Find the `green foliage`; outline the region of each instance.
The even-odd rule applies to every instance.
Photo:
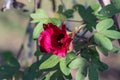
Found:
[[[68,9],[64,11],[63,8],[63,6],[61,5],[59,5],[57,13],[58,11],[58,13],[63,15],[67,18],[72,18],[73,16],[74,10],[72,9]]]
[[[93,13],[95,11],[90,7],[89,6],[86,10],[85,7],[82,5],[77,5],[76,7],[80,16],[80,18],[81,16],[83,20],[86,25],[87,29],[90,31],[92,31],[92,27],[95,27],[97,18],[96,17]]]
[[[104,30],[106,31],[101,31],[102,34],[109,38],[114,39],[120,39],[120,32],[113,30]]]
[[[108,5],[104,7],[100,10],[98,14],[100,15],[97,15],[101,17],[99,18],[107,17],[105,18],[110,17],[111,17],[116,14],[120,12],[120,7],[118,6],[117,8],[115,3],[115,5],[113,4],[109,4],[111,5]],[[114,0],[110,0],[113,1],[114,3]],[[119,2],[118,1],[118,3],[119,3]]]
[[[73,17],[73,14],[74,10],[73,9],[69,9],[65,11],[64,10],[63,15],[67,17],[65,18],[69,18]]]
[[[89,75],[88,73],[89,80],[98,80],[98,74],[95,64],[91,63],[89,66],[88,71],[89,69]]]
[[[37,49],[34,55],[34,56],[40,59],[33,63],[32,64],[32,65],[26,68],[25,69],[24,71],[20,71],[20,65],[17,59],[13,56],[11,52],[6,52],[1,54],[4,61],[4,62],[0,64],[0,80],[6,79],[10,79],[12,76],[14,80],[18,74],[22,75],[22,80],[37,80],[35,79],[44,80],[72,80],[71,71],[75,69],[77,71],[75,75],[76,80],[85,80],[85,77],[88,76],[89,80],[98,80],[99,77],[98,72],[99,71],[103,72],[104,71],[108,69],[108,65],[101,61],[98,53],[102,53],[104,56],[108,56],[108,52],[119,53],[120,53],[120,48],[117,47],[112,44],[112,40],[116,39],[120,39],[120,32],[116,30],[113,28],[114,24],[113,18],[109,18],[116,14],[120,12],[120,0],[111,0],[112,4],[105,6],[99,10],[101,5],[97,4],[92,5],[87,8],[80,4],[75,5],[74,7],[76,11],[78,11],[79,16],[83,19],[83,24],[87,25],[83,28],[86,29],[86,30],[83,35],[79,35],[77,32],[73,37],[73,42],[74,48],[73,52],[68,52],[66,56],[67,57],[61,58],[63,57],[58,57],[55,55],[40,52],[40,51],[41,50]],[[33,32],[33,39],[37,40],[40,34],[43,30],[43,24],[52,23],[58,26],[60,26],[62,21],[64,21],[68,19],[69,18],[73,18],[74,16],[74,9],[66,9],[66,11],[62,5],[60,5],[57,12],[52,16],[54,17],[48,17],[47,13],[43,10],[42,9],[38,9],[33,13],[31,14],[31,18],[34,19],[30,22],[35,23],[35,26]],[[92,34],[93,32],[92,36],[86,38],[86,31],[90,31]]]
[[[57,70],[53,71],[52,71],[48,74],[46,76],[44,80],[52,80],[50,78],[52,77],[50,76],[54,76],[53,75],[56,71]]]
[[[47,17],[48,19],[48,16],[44,10],[42,9],[37,9],[35,13],[33,13],[30,15],[33,20],[31,21],[34,22],[40,22],[46,19]]]
[[[101,46],[103,47],[98,47],[96,48],[106,56],[108,55],[108,50],[112,50],[113,48],[113,46],[111,40],[108,38],[115,39],[120,39],[120,32],[113,30],[107,30],[112,27],[113,23],[114,23],[113,20],[108,18],[109,19],[105,19],[99,22],[96,26],[96,30],[97,30],[95,34],[94,35],[94,39],[96,43],[100,46]]]
[[[40,56],[41,54],[40,50],[38,48],[34,54],[34,56]]]
[[[36,62],[34,63],[30,66],[31,67],[26,68],[23,74],[23,78],[21,79],[26,80],[34,80],[34,79],[39,77],[40,74],[41,76],[43,71],[39,71],[39,68],[40,62]]]
[[[120,48],[119,48],[115,46],[112,47],[114,48],[110,51],[113,53],[116,53],[120,54]]]
[[[55,56],[57,55],[53,55],[44,62],[40,65],[39,69],[44,69],[51,68],[58,64],[59,60],[60,61],[59,57]]]
[[[69,52],[68,54],[67,52],[66,59],[66,63],[68,66],[69,62],[70,64],[72,60],[76,58],[76,56],[74,52]]]
[[[60,61],[60,68],[64,75],[69,75],[70,73],[70,68],[67,67],[67,65],[66,58],[61,58]]]
[[[16,58],[13,56],[11,52],[7,51],[5,52],[4,52],[1,54],[3,59],[5,62],[5,63],[0,65],[0,80],[4,79],[8,79],[12,77],[18,70],[19,72],[20,65]]]
[[[109,39],[103,35],[98,33],[94,34],[94,36],[95,42],[105,48],[105,49],[112,50],[113,46],[111,41],[109,40],[111,39]]]
[[[104,56],[108,56],[108,50],[100,46],[96,46],[96,48],[99,52],[103,53]]]
[[[114,5],[116,9],[118,9],[120,12],[120,6],[119,2],[120,4],[120,0],[109,0],[113,3],[111,4]]]
[[[45,11],[41,9],[37,9],[35,13],[31,14],[32,19],[33,18],[32,22],[34,23],[38,23],[37,24],[33,31],[33,39],[37,39],[42,31],[43,31],[43,24],[52,23],[58,26],[60,25],[60,19],[54,18],[49,18]]]
[[[86,62],[86,61],[84,58],[80,57],[79,57],[75,59],[69,64],[69,67],[72,69],[77,69],[78,68]]]
[[[106,19],[101,21],[96,25],[96,30],[101,33],[101,31],[104,31],[110,28],[110,26],[111,28],[114,23],[112,19]]]
[[[87,74],[87,69],[86,65],[87,67],[87,62],[84,58],[80,57],[79,57],[75,59],[69,64],[69,67],[72,69],[77,69],[76,76],[76,80],[84,80]]]

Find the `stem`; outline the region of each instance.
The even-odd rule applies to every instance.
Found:
[[[64,9],[65,11],[66,9],[65,5],[63,1],[63,0],[60,0],[62,5],[63,5]]]
[[[50,0],[52,1],[53,10],[55,13],[56,9],[56,1],[54,0]]]
[[[70,19],[66,20],[66,21],[75,22],[79,22],[79,23],[84,21],[80,20],[82,21],[74,20],[68,20]]]
[[[27,33],[27,29],[26,27],[26,32],[23,38],[23,41],[19,50],[17,54],[16,58],[19,59],[24,48],[24,44],[26,39]]]
[[[42,6],[39,6],[41,2],[41,0],[34,0],[34,9],[36,10]],[[40,47],[39,46],[38,43],[38,39],[36,42],[36,48]],[[39,56],[38,57],[37,55],[36,60],[39,61]],[[35,25],[36,25],[36,24],[35,23]]]
[[[103,0],[98,0],[102,7],[104,7],[105,6]]]

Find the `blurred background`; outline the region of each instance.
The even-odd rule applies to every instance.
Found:
[[[31,45],[30,43],[29,45],[30,35],[26,33],[26,30],[30,23],[30,15],[33,11],[34,7],[34,3],[33,0],[16,0],[18,1],[25,4],[24,8],[22,9],[16,9],[11,7],[11,8],[5,11],[4,12],[0,11],[0,53],[4,52],[5,51],[10,51],[14,53],[14,54],[16,58],[18,54],[22,45],[24,45],[23,51],[22,52],[19,58],[19,61],[22,67],[30,66],[35,59],[34,55],[35,49],[36,46],[34,41],[31,41]],[[100,56],[102,61],[108,64],[109,66],[109,70],[105,71],[106,72],[100,73],[100,75],[99,80],[119,80],[120,78],[120,55],[118,54],[112,54],[110,53],[108,57],[106,57],[102,55]],[[52,1],[50,0],[42,0],[41,3],[41,8],[45,10],[48,14],[50,16],[52,16],[53,12],[52,7]],[[86,6],[94,4],[99,2],[96,0],[77,0],[75,1],[79,4],[82,4]],[[63,0],[67,9],[72,8],[73,6],[73,0]],[[74,20],[81,20],[81,19],[78,14],[79,13],[74,13]],[[4,0],[0,0],[0,8],[2,8],[5,3],[4,4]],[[77,26],[79,26],[80,23],[77,23],[73,22],[71,26],[70,25],[71,29],[73,28],[72,25]],[[56,8],[61,4],[60,0],[56,0]],[[118,41],[114,41],[115,45],[117,42]],[[118,44],[117,46],[119,46]]]

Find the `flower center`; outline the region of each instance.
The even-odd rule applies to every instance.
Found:
[[[64,34],[60,34],[57,39],[58,45],[58,46],[62,46],[62,45],[64,41]]]

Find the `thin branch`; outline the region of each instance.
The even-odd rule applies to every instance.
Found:
[[[101,6],[104,7],[105,5],[103,1],[104,0],[98,0]]]
[[[24,44],[26,40],[26,37],[28,33],[31,35],[32,35],[33,30],[34,26],[30,25],[33,24],[31,22],[32,18],[30,18],[30,21],[29,19],[28,23],[25,34],[24,33],[23,41],[20,47],[20,49],[19,49],[16,57],[19,59],[21,55],[24,48]],[[35,3],[33,12],[35,12],[36,9],[41,7],[41,1],[43,0],[34,0],[34,5]],[[16,1],[17,0],[15,0],[15,1]],[[29,32],[29,30],[30,30],[30,31]]]
[[[63,5],[64,10],[66,10],[65,4],[64,4],[63,0],[60,0],[62,5]]]
[[[41,1],[42,0],[34,0],[34,6],[35,10],[41,7],[40,5]],[[38,48],[39,47],[38,42],[37,40],[36,42],[36,48]],[[39,61],[39,56],[36,57],[37,61]],[[36,25],[36,24],[35,23],[35,25]]]
[[[52,8],[55,13],[56,9],[56,1],[55,0],[51,0],[52,2],[52,4],[53,8]]]
[[[34,10],[35,10],[41,7],[41,0],[34,0]]]
[[[68,20],[70,19],[66,20],[66,21],[75,22],[79,22],[79,23],[84,21],[80,20],[82,21],[74,20]]]

